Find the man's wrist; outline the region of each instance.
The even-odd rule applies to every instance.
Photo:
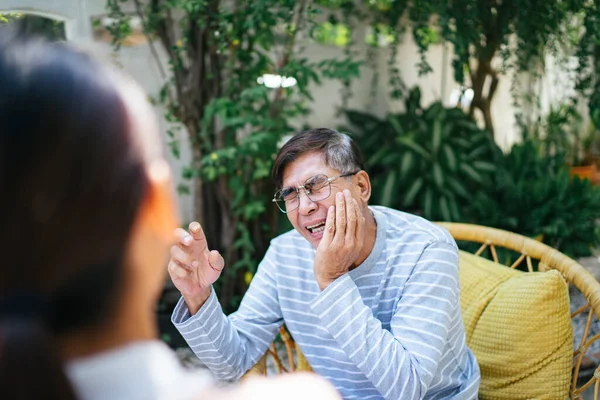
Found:
[[[203,290],[198,294],[194,296],[189,296],[183,295],[183,298],[189,311],[192,316],[196,314],[208,299],[211,293],[211,286]]]
[[[332,276],[327,276],[329,277],[325,277],[317,278],[317,283],[321,291],[323,291],[336,280],[339,276],[334,277]]]

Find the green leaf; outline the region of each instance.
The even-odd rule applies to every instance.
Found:
[[[400,144],[417,153],[423,157],[427,159],[430,159],[430,154],[421,146],[415,142],[408,138],[404,137],[399,137],[401,138],[397,138],[397,142]]]
[[[443,149],[443,150],[448,167],[454,173],[457,169],[457,162],[456,157],[454,151],[448,144],[444,144]]]
[[[397,117],[390,115],[388,118],[388,120],[396,134],[400,136],[404,135],[405,133],[401,125],[397,119]]]
[[[428,186],[425,190],[423,201],[423,214],[426,219],[433,219],[433,210],[432,206],[433,200],[433,192]]]
[[[460,221],[462,220],[462,216],[457,204],[456,199],[452,198],[449,198],[448,203],[449,203],[449,207],[452,215],[453,221]]]
[[[404,196],[403,203],[406,208],[412,206],[424,183],[424,179],[421,177],[417,177],[412,183],[409,187],[405,195]]]
[[[467,154],[467,159],[472,161],[488,151],[488,145],[484,144],[477,147]]]
[[[460,197],[464,199],[469,199],[471,196],[467,190],[464,185],[457,180],[452,177],[447,177],[446,181],[448,185],[448,188],[454,193]]]
[[[447,198],[442,196],[439,200],[441,214],[444,221],[452,221],[452,217],[448,203]]]
[[[402,159],[400,169],[400,180],[404,182],[406,178],[412,169],[415,163],[415,158],[413,153],[411,152],[406,152],[402,157]]]
[[[375,165],[379,163],[382,159],[383,157],[387,155],[390,150],[387,146],[383,146],[370,157],[369,157],[367,161],[367,165]]]
[[[459,167],[465,174],[469,176],[470,179],[482,185],[483,181],[483,180],[480,174],[469,165],[465,163],[461,163],[460,167]]]
[[[454,143],[466,150],[471,149],[472,147],[472,143],[468,140],[464,138],[458,137],[457,137],[453,139]]]
[[[392,201],[397,195],[394,190],[396,185],[396,171],[391,171],[387,176],[382,195],[381,204],[388,207],[392,205]]]
[[[474,163],[473,161],[473,166],[478,170],[479,170],[487,172],[495,172],[499,169],[498,168],[495,164],[489,162],[483,161],[475,161]]]
[[[434,180],[439,190],[443,189],[444,185],[444,178],[442,170],[439,164],[435,163],[437,164],[433,164],[433,174]]]
[[[442,138],[442,126],[443,120],[439,117],[435,119],[433,127],[433,129],[432,150],[433,154],[437,154],[439,150],[441,144]]]

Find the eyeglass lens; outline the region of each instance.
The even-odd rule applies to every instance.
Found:
[[[307,179],[302,186],[306,194],[311,201],[316,202],[326,199],[331,194],[331,189],[329,179],[326,175],[320,174]],[[299,198],[299,192],[294,188],[284,188],[276,193],[275,198],[278,207],[284,212],[289,212],[298,208],[300,203]]]

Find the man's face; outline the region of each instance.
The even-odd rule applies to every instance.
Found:
[[[331,194],[326,198],[320,201],[314,202],[310,200],[302,189],[300,191],[299,207],[295,210],[291,211],[286,214],[293,227],[304,237],[309,241],[314,248],[317,247],[323,235],[323,230],[329,206],[335,205],[335,194],[348,188],[354,198],[359,199],[351,180],[347,178],[339,178],[331,182]],[[319,174],[323,174],[330,178],[338,176],[342,173],[325,165],[325,156],[315,152],[311,152],[300,156],[285,168],[283,176],[283,188],[296,188],[304,184],[307,179]]]

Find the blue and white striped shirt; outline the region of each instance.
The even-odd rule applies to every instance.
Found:
[[[201,361],[220,379],[237,379],[256,363],[265,352],[282,324],[286,325],[314,371],[328,379],[345,399],[472,399],[477,397],[480,375],[475,357],[467,346],[459,303],[458,254],[456,244],[447,231],[419,217],[383,207],[372,206],[377,225],[377,236],[372,252],[361,265],[339,278],[321,292],[313,274],[314,249],[297,231],[291,231],[274,239],[256,273],[238,311],[225,317],[213,292],[196,315],[192,317],[181,299],[173,314],[173,322]]]

